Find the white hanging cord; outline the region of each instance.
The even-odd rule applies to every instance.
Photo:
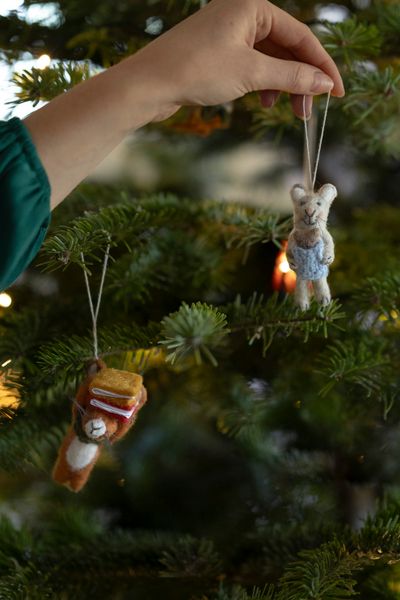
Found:
[[[303,116],[304,128],[306,147],[308,167],[309,177],[309,184],[308,186],[311,191],[314,191],[315,184],[317,175],[321,152],[323,139],[325,131],[328,111],[331,93],[329,90],[327,97],[326,105],[325,107],[321,131],[315,163],[314,170],[312,174],[310,145],[308,131],[308,127],[306,115],[306,95],[303,96]]]
[[[308,130],[308,126],[306,116],[306,97],[304,94],[303,99],[303,115],[304,129],[305,141],[307,160],[306,160],[308,167],[308,180],[307,189],[313,190],[314,187],[312,183],[313,181],[312,171],[311,164],[311,157],[310,144]]]
[[[90,311],[92,319],[93,342],[94,352],[94,356],[97,360],[99,358],[98,353],[97,318],[98,319],[99,310],[101,301],[104,283],[108,263],[110,247],[110,242],[106,249],[104,258],[101,278],[99,290],[96,307],[94,310],[94,306],[90,289],[89,280],[87,272],[85,268],[83,270],[89,304]],[[85,266],[85,262],[83,252],[80,255],[84,268]]]

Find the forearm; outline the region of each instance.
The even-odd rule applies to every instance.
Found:
[[[210,106],[229,102],[255,90],[287,91],[291,93],[296,114],[303,117],[302,96],[324,93],[332,89],[333,95],[344,95],[343,85],[335,64],[309,29],[265,0],[220,0],[209,2],[206,6],[160,36],[131,57],[52,101],[25,120],[50,181],[52,192],[51,204],[53,208],[98,165],[101,160],[122,140],[126,133],[153,121],[159,121],[171,115],[182,105]],[[272,42],[272,51],[269,42],[269,36]]]
[[[70,91],[59,96],[45,106],[29,115],[24,122],[31,134],[51,185],[51,209],[58,204],[122,141],[126,134],[154,120],[161,120],[179,108],[171,105],[168,82],[156,75],[147,62],[141,51],[104,72],[77,86]]]

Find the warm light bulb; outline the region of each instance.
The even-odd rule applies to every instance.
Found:
[[[38,59],[36,63],[36,67],[41,70],[43,70],[50,66],[51,62],[51,58],[49,55],[45,54],[42,54]]]
[[[0,307],[8,308],[12,303],[12,299],[10,295],[5,292],[1,293],[0,294]]]
[[[281,263],[280,262],[279,268],[282,273],[287,273],[290,271],[290,267],[288,261],[284,259]]]
[[[1,367],[5,367],[12,362],[12,359],[9,359],[7,360],[1,364]]]

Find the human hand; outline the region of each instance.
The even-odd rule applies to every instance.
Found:
[[[221,104],[241,97],[249,92],[260,91],[263,107],[271,107],[276,101],[281,90],[290,93],[294,114],[303,118],[303,96],[306,95],[306,114],[311,114],[312,96],[330,91],[335,96],[344,96],[344,89],[342,79],[334,62],[308,27],[266,0],[212,0],[206,6],[163,34],[136,54],[135,59],[145,59],[148,68],[155,72],[159,87],[154,93],[164,95],[164,108],[155,120],[161,120],[172,114],[183,105],[196,105],[207,106]]]

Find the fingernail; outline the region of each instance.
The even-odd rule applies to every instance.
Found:
[[[314,79],[312,87],[310,91],[316,94],[321,93],[325,93],[329,91],[334,87],[334,83],[328,76],[318,70],[314,75]]]

